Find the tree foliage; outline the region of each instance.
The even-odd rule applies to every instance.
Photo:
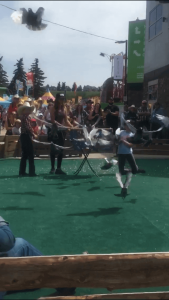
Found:
[[[36,58],[34,63],[32,63],[30,70],[34,75],[34,82],[33,97],[36,99],[41,96],[44,92],[45,90],[43,86],[44,86],[44,82],[47,77],[44,76],[44,72],[39,68],[39,60]]]
[[[63,83],[62,81],[61,91],[65,91],[66,86],[64,81]]]
[[[61,86],[60,82],[58,82],[57,89],[57,91],[61,91]]]
[[[9,83],[8,81],[8,77],[7,74],[3,69],[3,65],[1,63],[3,56],[0,58],[0,87],[7,87]]]
[[[13,66],[16,66],[16,68],[13,73],[14,75],[8,87],[8,88],[11,93],[12,94],[16,94],[17,90],[16,89],[16,80],[18,80],[22,82],[25,90],[25,86],[26,74],[24,70],[23,58],[19,59],[21,60],[17,60],[17,63]]]

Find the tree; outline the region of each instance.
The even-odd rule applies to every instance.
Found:
[[[69,91],[71,91],[71,88],[68,86],[66,86],[66,90]]]
[[[22,82],[23,82],[24,90],[25,88],[26,73],[24,71],[23,62],[23,58],[19,59],[21,60],[17,60],[17,63],[13,66],[16,66],[16,68],[13,73],[14,75],[8,87],[8,88],[11,93],[12,94],[16,94],[17,90],[16,92],[16,80],[18,80]]]
[[[61,91],[65,91],[66,86],[64,81],[63,83],[62,81],[62,84]]]
[[[60,82],[58,82],[57,89],[57,91],[61,91],[61,87]]]
[[[72,91],[76,92],[75,91],[77,90],[77,86],[75,82],[74,82],[72,87]]]
[[[7,87],[9,83],[8,81],[8,77],[7,74],[3,69],[3,67],[1,63],[0,64],[0,87]],[[3,55],[0,59],[0,63],[2,61]]]
[[[43,85],[44,85],[44,82],[47,77],[44,76],[44,72],[39,68],[39,60],[36,58],[34,63],[32,63],[30,70],[34,75],[34,84],[33,95],[36,100],[39,96],[41,96],[42,93],[44,93],[45,89]]]
[[[82,87],[81,84],[78,88],[77,86],[77,91],[82,91]]]

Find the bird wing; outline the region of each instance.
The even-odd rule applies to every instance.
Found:
[[[147,135],[151,133],[157,132],[162,130],[164,127],[163,126],[161,127],[157,130],[153,131],[147,131],[143,130],[143,134],[146,135],[147,133]]]
[[[22,18],[23,12],[21,11],[16,11],[12,13],[11,16],[12,20],[16,23],[18,24],[22,24]]]
[[[43,7],[39,7],[37,11],[36,10],[37,22],[41,22],[43,14],[44,14],[44,8]]]
[[[120,135],[121,131],[121,129],[119,127],[115,132],[115,137],[118,139]]]
[[[121,113],[120,120],[120,127],[123,128],[124,128],[125,121],[124,117],[124,113]]]
[[[127,123],[127,125],[131,132],[136,133],[137,131],[137,129],[132,125],[128,122],[126,122],[126,120],[124,118],[124,114],[121,114],[122,123],[123,121],[126,125]]]
[[[82,127],[83,131],[84,137],[86,141],[86,143],[91,145],[91,138],[88,133],[86,126],[84,126]]]
[[[25,8],[21,8],[20,11],[22,11],[22,24],[26,24],[27,22],[27,17],[28,13],[26,9]]]
[[[38,27],[40,31],[41,30],[43,30],[49,25],[41,23]]]
[[[169,118],[165,116],[157,114],[156,113],[156,117],[161,121],[162,121],[162,122],[166,128],[167,127],[169,126]]]

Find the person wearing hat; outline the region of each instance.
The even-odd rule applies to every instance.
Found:
[[[22,155],[20,163],[19,174],[19,176],[26,176],[26,164],[27,158],[29,161],[29,176],[36,176],[35,172],[34,157],[34,153],[32,141],[32,138],[36,138],[36,135],[35,135],[31,125],[31,120],[29,116],[33,111],[34,110],[34,106],[30,106],[29,102],[25,102],[24,105],[19,107],[18,109],[18,113],[20,117],[21,121],[21,134],[20,138],[22,151]]]
[[[118,126],[119,109],[118,106],[114,105],[114,100],[111,96],[108,100],[109,105],[104,108],[104,112],[106,112],[107,113],[106,118],[106,120],[107,126],[112,128],[115,135],[115,131],[117,130]]]
[[[15,125],[12,129],[12,134],[15,135],[20,135],[21,133],[21,120],[20,119],[16,119],[15,124]]]
[[[51,107],[50,112],[51,118],[51,122],[53,125],[53,129],[49,131],[48,132],[48,140],[53,143],[62,146],[64,146],[65,136],[66,135],[65,131],[60,131],[56,130],[57,125],[61,124],[68,127],[73,127],[71,123],[68,121],[67,114],[64,101],[65,101],[64,95],[57,92],[54,104],[55,105]],[[67,174],[61,170],[61,167],[63,155],[63,150],[56,151],[56,148],[51,146],[50,156],[51,162],[51,169],[50,174],[57,174],[62,175]],[[55,171],[55,156],[57,153],[57,168]]]
[[[125,117],[126,120],[130,120],[131,124],[135,126],[136,126],[136,121],[138,120],[138,116],[136,112],[136,108],[135,105],[131,105],[129,108],[129,110]]]
[[[149,129],[150,131],[150,121],[151,111],[148,107],[147,102],[148,101],[144,100],[143,99],[141,107],[138,110],[138,114],[139,118],[137,122],[138,123],[138,127],[146,127],[148,131]]]
[[[13,112],[17,112],[17,108],[18,110],[17,106],[19,102],[19,98],[20,99],[18,94],[17,94],[13,96],[12,102],[9,106],[8,111],[8,115]]]

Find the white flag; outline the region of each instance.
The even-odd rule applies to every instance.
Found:
[[[123,79],[123,56],[118,55],[114,57],[114,80],[118,80]]]

